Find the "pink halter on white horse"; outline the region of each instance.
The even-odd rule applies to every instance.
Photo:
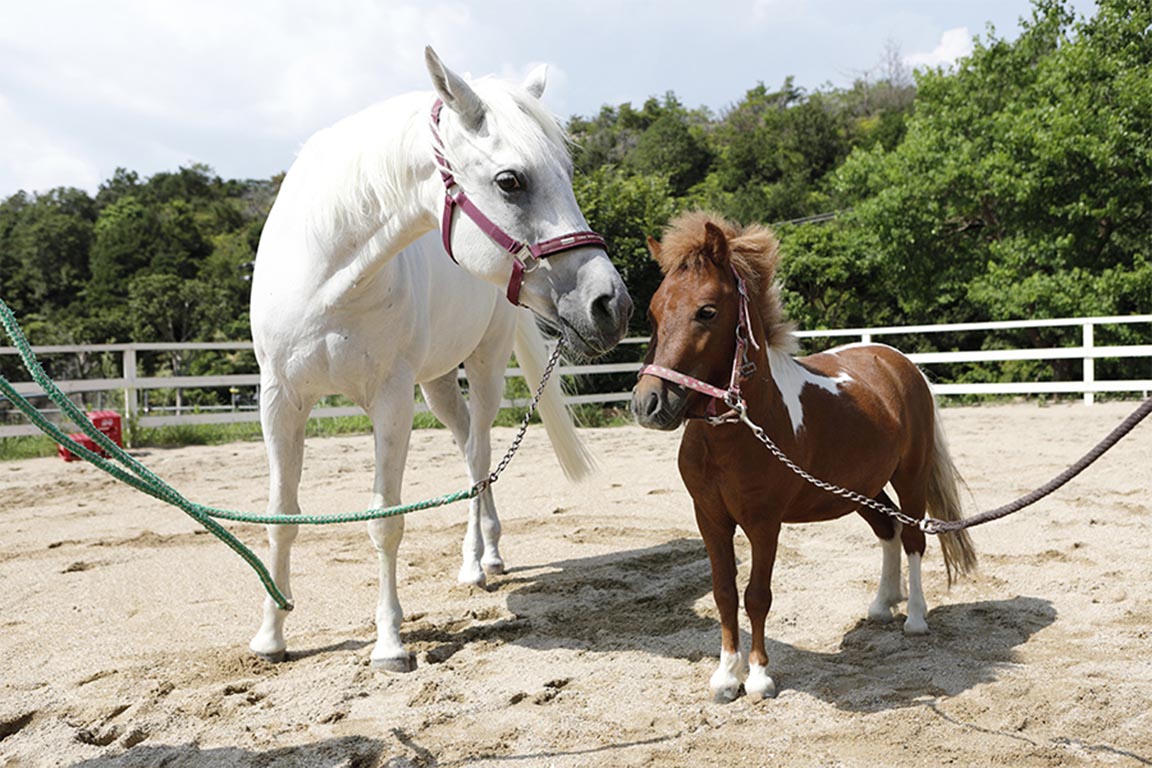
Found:
[[[261,416],[270,467],[269,514],[298,514],[305,424],[311,409],[321,396],[338,393],[361,405],[372,419],[376,446],[376,477],[369,504],[373,508],[398,505],[414,409],[413,388],[419,383],[432,410],[452,431],[474,483],[488,476],[491,454],[489,432],[504,391],[503,372],[513,347],[527,376],[537,380],[545,365],[546,346],[531,313],[556,329],[570,352],[591,357],[612,349],[626,331],[632,303],[598,236],[590,232],[572,192],[572,166],[561,127],[539,104],[546,76],[540,67],[521,86],[489,78],[467,83],[426,49],[426,62],[435,92],[400,95],[343,120],[310,138],[287,174],[263,232],[255,265],[251,314],[253,337],[261,372]],[[369,533],[380,559],[380,596],[376,611],[377,641],[370,658],[375,666],[406,671],[412,664],[398,634],[402,616],[396,581],[396,556],[405,525],[403,516],[369,522]],[[500,528],[490,488],[472,501],[459,581],[478,585],[504,567],[498,548]],[[555,383],[550,383],[541,403],[541,415],[565,473],[577,478],[588,470],[590,460],[578,440]],[[285,657],[284,612],[269,599],[250,649],[270,659]],[[269,526],[272,576],[289,597],[289,555],[297,526]],[[456,371],[462,361],[470,382],[468,401],[460,393]]]

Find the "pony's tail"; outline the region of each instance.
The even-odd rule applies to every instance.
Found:
[[[950,455],[941,423],[938,407],[934,405],[934,431],[935,457],[929,480],[927,498],[927,511],[930,516],[947,521],[954,521],[963,518],[958,487],[963,481]],[[974,572],[977,565],[977,558],[974,546],[966,529],[939,534],[949,586],[960,576]]]
[[[578,436],[571,414],[564,403],[559,376],[555,374],[547,384],[538,404],[538,410],[547,434],[562,469],[570,480],[582,480],[594,470],[594,460]],[[530,390],[534,392],[539,383],[548,360],[548,348],[531,312],[527,310],[518,310],[514,344],[515,355]]]

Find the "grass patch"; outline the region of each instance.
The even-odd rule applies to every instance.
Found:
[[[169,448],[196,445],[218,445],[236,442],[262,441],[261,427],[256,421],[231,424],[183,425],[148,428],[128,427],[131,445],[136,448],[154,447]],[[43,435],[0,438],[0,462],[56,455],[58,445],[50,438]],[[306,432],[306,437],[323,437],[354,434],[371,434],[371,424],[367,416],[345,416],[309,420]],[[572,407],[575,423],[581,427],[598,428],[619,426],[632,423],[632,418],[626,409],[600,406],[593,404],[583,404]],[[518,427],[526,412],[525,408],[510,408],[499,411],[495,426]],[[413,421],[413,429],[442,429],[442,425],[431,412],[417,412]],[[533,414],[532,423],[540,424],[539,414]]]

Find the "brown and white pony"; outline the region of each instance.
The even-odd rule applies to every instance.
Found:
[[[714,596],[722,624],[721,663],[709,683],[718,701],[737,697],[742,683],[749,697],[775,696],[775,684],[768,674],[764,624],[772,602],[771,581],[781,524],[832,520],[857,511],[881,540],[883,557],[879,588],[868,612],[871,619],[892,620],[894,607],[904,600],[900,554],[901,543],[908,559],[906,635],[928,632],[920,575],[926,535],[918,528],[814,486],[778,461],[742,422],[709,423],[707,417],[728,409],[724,402],[675,381],[697,380],[720,390],[738,385],[750,420],[761,427],[793,462],[814,476],[893,507],[884,489],[890,482],[904,513],[917,520],[927,512],[945,521],[959,518],[958,475],[948,453],[929,386],[919,369],[897,350],[880,344],[854,344],[797,359],[791,325],[784,323],[778,286],[774,283],[778,243],[770,230],[756,225],[742,228],[707,213],[692,212],[673,220],[661,244],[650,238],[649,247],[665,275],[648,308],[653,331],[645,367],[633,392],[632,409],[640,426],[670,431],[686,423],[679,453],[679,470],[694,503],[697,522],[711,560]],[[751,543],[752,568],[744,600],[753,630],[749,656],[739,648],[737,584],[733,537],[738,525]],[[975,551],[964,531],[940,537],[949,580],[976,567]]]

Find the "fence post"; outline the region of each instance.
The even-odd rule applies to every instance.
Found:
[[[1095,381],[1094,358],[1092,354],[1094,346],[1094,325],[1090,322],[1085,322],[1083,326],[1083,347],[1085,356],[1083,360],[1083,380],[1085,387],[1083,401],[1085,405],[1094,405],[1094,393],[1087,388]]]
[[[137,378],[137,351],[134,346],[130,346],[123,352],[123,375],[125,382],[124,397],[125,421],[128,425],[134,423],[133,419],[138,411],[137,392],[136,386]]]

